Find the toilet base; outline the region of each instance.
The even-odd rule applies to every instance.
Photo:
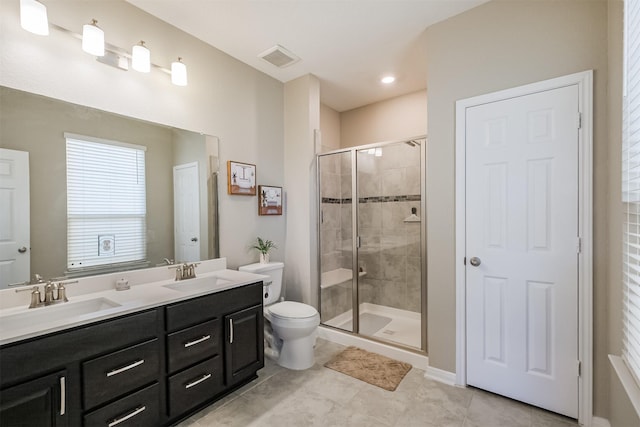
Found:
[[[280,350],[280,354],[277,360],[278,365],[288,369],[297,370],[305,370],[311,368],[315,363],[314,350],[315,336],[315,332],[310,336],[283,341],[282,347]]]

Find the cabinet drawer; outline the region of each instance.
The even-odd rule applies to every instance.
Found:
[[[3,386],[19,382],[23,378],[52,371],[68,364],[71,360],[78,361],[84,360],[137,343],[154,338],[158,336],[159,312],[156,309],[134,314],[89,325],[84,325],[74,329],[59,332],[23,342],[14,343],[1,347],[0,368]],[[25,355],[39,355],[43,357],[25,357]]]
[[[158,379],[160,372],[159,356],[160,352],[158,338],[120,350],[86,362],[82,363],[84,398],[84,408],[89,409],[104,402]]]
[[[247,307],[262,303],[263,299],[262,292],[262,281],[256,283],[242,286],[170,305],[166,307],[166,320],[167,332],[173,332],[207,321],[225,314],[231,313]]]
[[[223,390],[224,385],[223,381],[222,364],[222,360],[221,356],[216,356],[193,367],[174,375],[169,378],[169,400],[170,418],[176,417],[210,399]]]
[[[90,413],[84,416],[84,425],[88,427],[122,427],[145,426],[154,427],[159,425],[160,405],[159,385],[156,383],[137,392],[133,393],[106,406]]]
[[[207,358],[214,356],[220,352],[220,344],[221,328],[219,319],[215,319],[196,326],[177,332],[168,335],[168,339],[167,343],[169,352],[168,361],[169,372],[174,372]]]

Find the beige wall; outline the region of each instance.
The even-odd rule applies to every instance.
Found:
[[[281,186],[284,180],[283,84],[121,0],[99,1],[75,0],[51,0],[46,2],[50,22],[81,33],[81,25],[95,17],[105,32],[107,42],[128,49],[143,37],[152,53],[152,62],[167,67],[179,56],[183,57],[189,71],[189,86],[183,87],[173,86],[167,73],[154,69],[150,74],[122,71],[96,62],[94,58],[82,51],[79,40],[53,29],[48,37],[37,36],[20,29],[18,1],[2,1],[0,17],[0,85],[6,86],[133,117],[220,137],[220,157],[224,172],[227,159],[257,164],[257,183]],[[257,235],[269,235],[282,249],[274,254],[281,257],[284,250],[285,216],[257,217],[257,197],[226,195],[226,173],[220,178],[220,242],[222,255],[227,257],[229,266],[234,267],[257,260],[257,253],[248,248]]]
[[[285,279],[286,295],[287,299],[299,301],[317,306],[318,292],[317,232],[316,167],[315,163],[314,130],[320,129],[320,84],[318,78],[312,75],[307,75],[286,83],[284,88],[285,108],[284,122],[285,126],[285,148],[284,155],[285,165],[286,209],[288,218],[286,230]]]
[[[607,358],[608,341],[607,292],[608,229],[607,224],[608,183],[607,96],[607,1],[546,1],[492,1],[427,29],[429,153],[427,167],[427,219],[428,248],[439,248],[428,252],[428,327],[430,365],[448,371],[455,371],[455,320],[454,199],[455,189],[454,146],[455,100],[591,69],[595,69],[594,106],[594,294],[594,410],[596,415],[607,416],[608,408],[609,368]]]
[[[321,152],[325,152],[335,150],[341,148],[340,139],[340,113],[324,104],[320,104],[320,119],[321,141]]]
[[[342,148],[381,142],[391,141],[423,135],[427,134],[427,94],[426,89],[347,111],[341,113],[340,143]]]
[[[66,147],[65,132],[130,143],[147,147],[145,155],[147,194],[147,229],[148,233],[147,258],[151,264],[161,263],[164,257],[173,257],[173,202],[172,179],[173,153],[172,131],[168,128],[48,98],[6,88],[0,87],[0,147],[29,152],[30,173],[31,249],[31,274],[37,273],[47,277],[62,277],[66,268],[67,221],[66,214]]]

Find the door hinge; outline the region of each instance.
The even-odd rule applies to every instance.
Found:
[[[580,254],[582,253],[582,241],[581,237],[578,237],[577,240],[577,253]]]
[[[580,129],[582,128],[582,113],[580,112],[578,113],[577,128]]]
[[[361,248],[361,238],[362,237],[358,236],[356,238],[356,248]]]
[[[577,362],[577,376],[580,377],[581,377],[581,362],[579,359]]]
[[[465,265],[467,264],[466,260],[468,259],[465,257],[464,256],[463,263]]]

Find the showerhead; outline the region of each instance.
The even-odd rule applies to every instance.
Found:
[[[420,142],[415,140],[408,140],[410,141],[405,141],[406,144],[412,146],[412,147],[419,146],[420,146]]]

